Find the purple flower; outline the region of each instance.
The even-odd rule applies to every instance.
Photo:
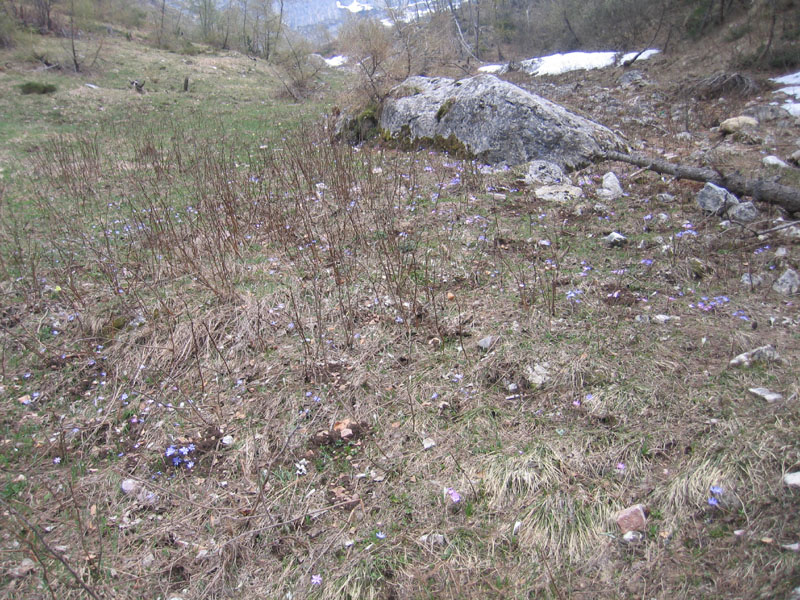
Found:
[[[461,501],[462,498],[458,492],[452,488],[447,488],[446,493],[450,498],[453,503],[457,503]]]
[[[173,465],[176,466],[180,465],[182,461],[182,459],[181,458],[176,456],[172,460]]]
[[[57,456],[53,458],[53,463],[57,465],[61,463],[61,457]]]
[[[715,496],[719,496],[719,495],[723,494],[724,491],[722,487],[718,486],[711,486],[710,489],[711,494]]]
[[[715,507],[719,506],[719,502],[717,498],[715,497],[710,497],[708,500],[708,504]]]
[[[311,585],[313,585],[318,586],[322,584],[322,576],[319,574],[315,574],[311,576]]]
[[[165,452],[165,456],[168,457],[173,456],[176,452],[176,450],[174,446],[169,446]]]
[[[620,462],[616,464],[616,469],[621,472],[625,470],[626,469],[626,465],[624,463]]]
[[[380,539],[382,540],[386,538],[386,534],[382,531],[378,531],[376,534],[376,538]]]

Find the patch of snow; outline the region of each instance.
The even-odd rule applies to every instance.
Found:
[[[330,58],[322,58],[329,67],[338,67],[342,66],[347,63],[348,59],[347,57],[342,55],[337,55],[339,56],[334,56]]]
[[[479,67],[478,71],[485,73],[497,73],[501,71],[506,68],[505,65],[489,64],[491,65],[486,65]]]
[[[788,102],[783,105],[783,108],[793,116],[800,117],[800,103]]]
[[[637,61],[645,60],[660,52],[658,49],[648,49],[643,52],[637,57],[638,52],[630,52],[625,54],[618,60],[617,64],[621,65],[632,61],[635,57]]]
[[[789,74],[781,77],[770,79],[776,83],[783,84],[792,85],[796,84],[800,85],[800,72],[795,72],[797,73]]]
[[[337,0],[337,8],[347,10],[352,13],[358,13],[366,11],[373,10],[373,6],[367,4],[363,4],[357,1],[359,0],[354,0],[348,5],[343,4]]]
[[[793,86],[781,88],[776,91],[776,93],[783,93],[789,96],[793,96],[800,99],[800,85],[796,86]]]
[[[520,63],[523,70],[533,76],[550,75],[557,75],[576,70],[590,70],[608,67],[615,63],[616,52],[571,52],[530,59]]]

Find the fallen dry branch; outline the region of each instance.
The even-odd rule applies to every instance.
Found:
[[[750,179],[738,174],[724,174],[710,168],[697,167],[675,164],[659,159],[639,155],[622,153],[611,151],[604,154],[605,159],[623,162],[648,169],[658,173],[671,175],[679,179],[686,179],[703,182],[710,182],[725,188],[734,194],[741,196],[750,196],[754,200],[776,205],[791,213],[800,212],[800,189],[760,179]]]

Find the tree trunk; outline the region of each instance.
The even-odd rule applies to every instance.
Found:
[[[713,169],[683,165],[678,165],[662,160],[639,155],[630,155],[617,152],[608,152],[603,156],[607,160],[613,160],[635,165],[663,174],[668,174],[680,179],[686,179],[702,182],[710,182],[725,188],[733,194],[749,196],[755,200],[778,206],[790,213],[800,213],[800,189],[793,187],[759,179],[749,179],[737,174],[723,174]]]

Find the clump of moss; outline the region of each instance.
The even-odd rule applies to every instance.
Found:
[[[450,98],[443,103],[439,108],[435,116],[437,122],[441,121],[451,109],[455,102],[455,98]]]
[[[50,94],[57,91],[57,86],[50,84],[39,82],[26,82],[20,85],[21,93],[25,95],[32,94]]]

